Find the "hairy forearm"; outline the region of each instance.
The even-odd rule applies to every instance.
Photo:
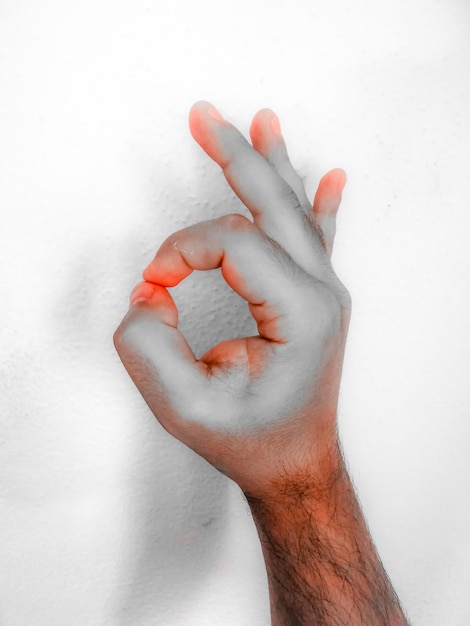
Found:
[[[272,622],[273,626],[356,626],[403,626],[407,624],[396,595],[386,574],[373,544],[344,464],[339,445],[331,446],[320,462],[311,464],[309,468],[295,473],[290,472],[272,483],[269,491],[261,494],[245,493],[260,537],[268,575]]]

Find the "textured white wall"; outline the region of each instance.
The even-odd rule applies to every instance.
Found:
[[[265,574],[251,518],[237,488],[165,432],[152,417],[114,354],[111,336],[126,309],[129,292],[164,237],[187,224],[242,209],[218,171],[193,142],[187,128],[187,113],[194,100],[209,99],[245,132],[255,111],[266,105],[278,111],[293,160],[312,193],[322,172],[340,165],[349,173],[335,250],[335,267],[352,292],[354,308],[342,390],[340,424],[347,457],[376,542],[414,626],[462,626],[470,624],[470,545],[469,392],[469,152],[470,4],[464,0],[395,0],[369,1],[233,0],[83,0],[79,2],[2,0],[0,4],[0,284],[2,291],[0,334],[0,623],[4,626],[245,626],[269,624]],[[181,325],[199,355],[220,338],[253,331],[245,308],[214,272],[192,276],[173,292],[181,310]]]

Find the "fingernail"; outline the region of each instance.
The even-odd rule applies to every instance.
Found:
[[[273,114],[270,121],[272,132],[273,130],[274,134],[279,135],[281,134],[281,130],[279,118],[274,114]]]
[[[133,305],[137,304],[138,302],[142,302],[150,300],[154,294],[154,288],[150,283],[146,282],[142,282],[135,287],[131,293],[130,298],[130,304]]]
[[[214,106],[210,105],[208,109],[207,110],[207,114],[214,119],[219,121],[223,121],[223,117],[222,116],[219,112]]]

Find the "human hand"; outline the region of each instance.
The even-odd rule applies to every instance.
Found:
[[[335,216],[346,179],[343,170],[334,170],[321,179],[311,210],[302,182],[289,162],[276,115],[265,109],[254,117],[250,131],[253,147],[207,103],[197,103],[190,112],[190,127],[195,140],[222,168],[231,187],[251,211],[253,222],[241,215],[229,215],[180,230],[165,241],[144,273],[145,281],[132,292],[130,310],[115,334],[115,344],[124,364],[157,419],[170,432],[239,484],[250,506],[260,539],[267,571],[273,626],[321,623],[385,624],[403,626],[408,623],[375,549],[340,452],[336,429],[336,411],[344,350],[350,314],[350,296],[332,269],[330,258],[335,228]],[[226,282],[247,302],[258,327],[258,336],[229,340],[216,345],[198,360],[177,327],[178,311],[168,291],[196,269],[205,270],[220,267]]]
[[[167,238],[144,273],[144,281],[132,292],[130,309],[114,335],[115,346],[129,374],[163,427],[239,484],[246,493],[261,493],[283,475],[302,471],[322,462],[323,455],[336,446],[336,412],[344,350],[350,314],[350,296],[332,269],[330,258],[335,231],[335,218],[346,178],[343,170],[333,170],[321,179],[312,208],[301,180],[290,163],[275,113],[264,109],[254,117],[250,131],[253,146],[207,102],[194,104],[190,114],[190,129],[195,140],[223,170],[229,184],[251,212],[254,222],[236,213],[185,228]],[[197,361],[184,336],[177,330],[178,312],[167,288],[177,285],[194,270],[207,270],[220,267],[228,285],[246,301],[258,327],[258,336],[228,340],[216,345]]]

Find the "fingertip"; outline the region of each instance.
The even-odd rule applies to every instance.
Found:
[[[204,112],[210,107],[210,103],[203,101],[197,101],[191,108],[189,114],[189,125],[191,133],[194,139],[199,143],[204,133],[203,124]]]
[[[141,302],[147,302],[153,297],[154,291],[152,284],[146,281],[143,281],[134,287],[131,293],[129,298],[131,307],[132,306]]]
[[[276,118],[278,120],[277,116],[274,111],[268,108],[262,108],[254,115],[251,126],[254,127],[265,124],[265,123],[270,121],[272,118]]]
[[[194,139],[209,156],[218,162],[222,159],[218,139],[216,134],[217,128],[220,124],[225,122],[224,118],[216,108],[209,102],[202,100],[197,102],[191,107],[189,115],[189,123],[190,131]]]
[[[345,171],[341,168],[335,168],[327,173],[321,180],[321,184],[326,187],[333,192],[335,191],[341,193],[346,185],[347,180],[347,176]]]
[[[342,192],[347,182],[347,175],[345,171],[341,168],[336,168],[336,169],[332,171],[334,172],[338,182],[338,188],[339,186]]]
[[[280,121],[277,115],[273,112],[272,113],[271,111],[270,122],[271,129],[274,134],[274,135],[279,136],[281,135],[281,130]]]
[[[160,284],[155,274],[153,259],[152,261],[145,269],[142,274],[144,281],[152,283]]]
[[[278,117],[275,112],[268,108],[263,108],[255,114],[250,127],[250,135],[253,146],[256,150],[265,156],[269,154],[271,148],[275,145],[279,143],[279,141],[283,142],[281,132],[280,122]]]
[[[224,119],[220,112],[208,101],[200,100],[191,107],[189,115],[190,127],[195,123],[197,124],[202,118],[208,117],[214,120],[219,121],[224,121]]]
[[[347,180],[345,171],[339,167],[330,171],[322,177],[319,183],[317,191],[315,195],[313,206],[313,210],[316,215],[326,214],[335,214],[339,208],[342,197],[342,193]]]
[[[168,255],[168,249],[172,244],[167,241],[161,247],[154,258],[144,271],[142,275],[145,282],[150,283],[167,288],[176,286],[194,270],[184,261],[180,255],[168,265],[168,257],[165,263],[165,251]]]
[[[197,101],[192,105],[191,110],[191,111],[204,110],[208,108],[210,106],[212,106],[210,102],[202,99]]]
[[[150,303],[167,294],[169,295],[166,289],[161,285],[144,280],[134,287],[130,295],[130,303],[132,306],[141,302]]]
[[[130,297],[130,307],[137,307],[144,306],[156,313],[160,321],[161,321],[176,328],[178,321],[178,312],[173,299],[165,287],[148,281],[143,281],[136,286],[132,291]]]

